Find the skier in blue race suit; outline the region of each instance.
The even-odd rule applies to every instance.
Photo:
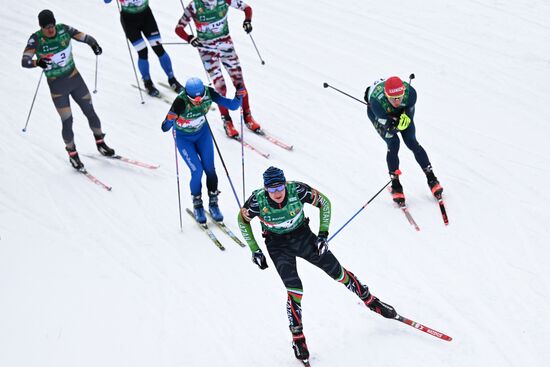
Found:
[[[217,221],[223,221],[223,216],[218,205],[218,180],[215,169],[213,140],[206,116],[213,102],[231,110],[236,110],[241,106],[243,97],[246,93],[246,89],[242,88],[238,89],[234,99],[229,99],[222,96],[210,87],[205,87],[202,81],[197,78],[190,78],[186,83],[184,89],[175,99],[162,125],[164,133],[174,127],[174,132],[177,148],[191,172],[190,188],[193,201],[195,219],[200,223],[207,223],[202,198],[202,175],[204,170],[207,178],[206,182],[209,198],[209,211],[213,219]]]

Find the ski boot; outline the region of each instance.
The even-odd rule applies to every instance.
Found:
[[[151,79],[147,79],[149,80],[143,80],[144,86],[148,94],[153,97],[157,97],[160,96],[160,92],[154,85]]]
[[[84,168],[84,166],[80,159],[77,151],[75,146],[71,147],[73,148],[66,147],[66,149],[69,155],[69,160],[73,168],[77,169],[75,170],[80,170]]]
[[[292,345],[296,358],[300,360],[305,364],[308,363],[309,353],[305,338],[305,337],[302,331],[303,327],[301,326],[290,327],[293,339]]]
[[[210,192],[208,193],[209,197],[209,212],[213,220],[217,221],[218,222],[222,222],[224,218],[222,214],[218,205],[218,197],[219,191],[216,190],[215,192]]]
[[[197,195],[198,196],[193,196],[193,210],[194,216],[196,221],[201,224],[205,224],[207,220],[206,217],[201,196]]]
[[[104,138],[105,134],[102,134],[98,135],[94,135],[94,136],[96,140],[96,145],[99,152],[104,156],[112,157],[115,153],[114,149],[113,149],[106,145],[105,141],[104,143]]]
[[[168,79],[168,83],[173,90],[179,94],[184,90],[184,87],[179,83],[175,77],[172,77]]]
[[[390,173],[390,177],[392,181],[391,184],[391,192],[393,200],[393,201],[399,205],[403,205],[405,201],[405,198],[403,192],[403,188],[399,180],[398,173]]]
[[[237,130],[235,129],[232,121],[230,116],[228,115],[224,115],[223,114],[222,119],[224,123],[224,129],[226,133],[227,136],[231,138],[237,138],[239,134]]]
[[[442,194],[443,190],[443,189],[433,172],[431,165],[430,165],[423,169],[426,175],[428,184],[432,193],[436,198],[440,198]]]
[[[383,316],[383,317],[393,319],[397,317],[397,313],[394,308],[390,305],[382,302],[378,298],[371,294],[364,300],[365,305],[371,310]]]
[[[247,128],[256,133],[260,133],[261,126],[255,121],[250,112],[244,114],[244,118]]]

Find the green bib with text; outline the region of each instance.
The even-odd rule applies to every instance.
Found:
[[[281,209],[271,207],[268,202],[267,192],[263,189],[256,190],[254,194],[257,200],[259,207],[259,217],[261,221],[262,229],[277,234],[284,234],[292,231],[301,226],[305,218],[303,210],[303,204],[300,200],[297,194],[296,185],[294,182],[287,182],[286,186],[287,204]]]
[[[38,40],[38,44],[36,48],[36,54],[38,59],[46,57],[51,59],[51,67],[45,70],[46,77],[53,78],[63,76],[68,74],[74,70],[75,66],[74,60],[72,54],[71,35],[65,30],[65,26],[62,24],[58,24],[55,26],[56,30],[56,35],[52,38],[47,38],[43,33],[41,29],[35,33]]]
[[[229,34],[228,21],[227,23],[228,3],[224,0],[218,0],[216,6],[212,9],[208,9],[201,0],[194,0],[196,11],[195,22],[198,38],[202,40],[212,40]]]

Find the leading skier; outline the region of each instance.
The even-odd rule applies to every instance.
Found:
[[[261,270],[268,267],[266,258],[255,239],[250,223],[253,218],[259,217],[267,250],[287,290],[287,315],[293,340],[292,345],[296,358],[305,361],[310,357],[303,331],[301,301],[303,293],[302,283],[297,271],[296,258],[300,257],[323,270],[332,278],[341,283],[358,296],[368,308],[386,318],[394,318],[398,315],[393,307],[381,301],[369,292],[369,288],[365,285],[351,272],[343,267],[328,248],[328,233],[331,215],[331,205],[329,199],[319,191],[302,182],[286,181],[283,170],[270,166],[263,174],[264,187],[253,192],[239,212],[238,217],[239,228],[252,253],[252,260]],[[307,203],[320,209],[320,226],[317,236],[310,229],[302,207]]]

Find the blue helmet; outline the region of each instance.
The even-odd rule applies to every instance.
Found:
[[[280,184],[284,184],[286,181],[286,179],[282,170],[273,166],[271,166],[263,173],[264,187],[268,187]]]
[[[205,91],[205,87],[203,83],[199,78],[193,77],[189,79],[188,79],[185,85],[185,90],[187,95],[191,98],[201,97],[204,96]]]

